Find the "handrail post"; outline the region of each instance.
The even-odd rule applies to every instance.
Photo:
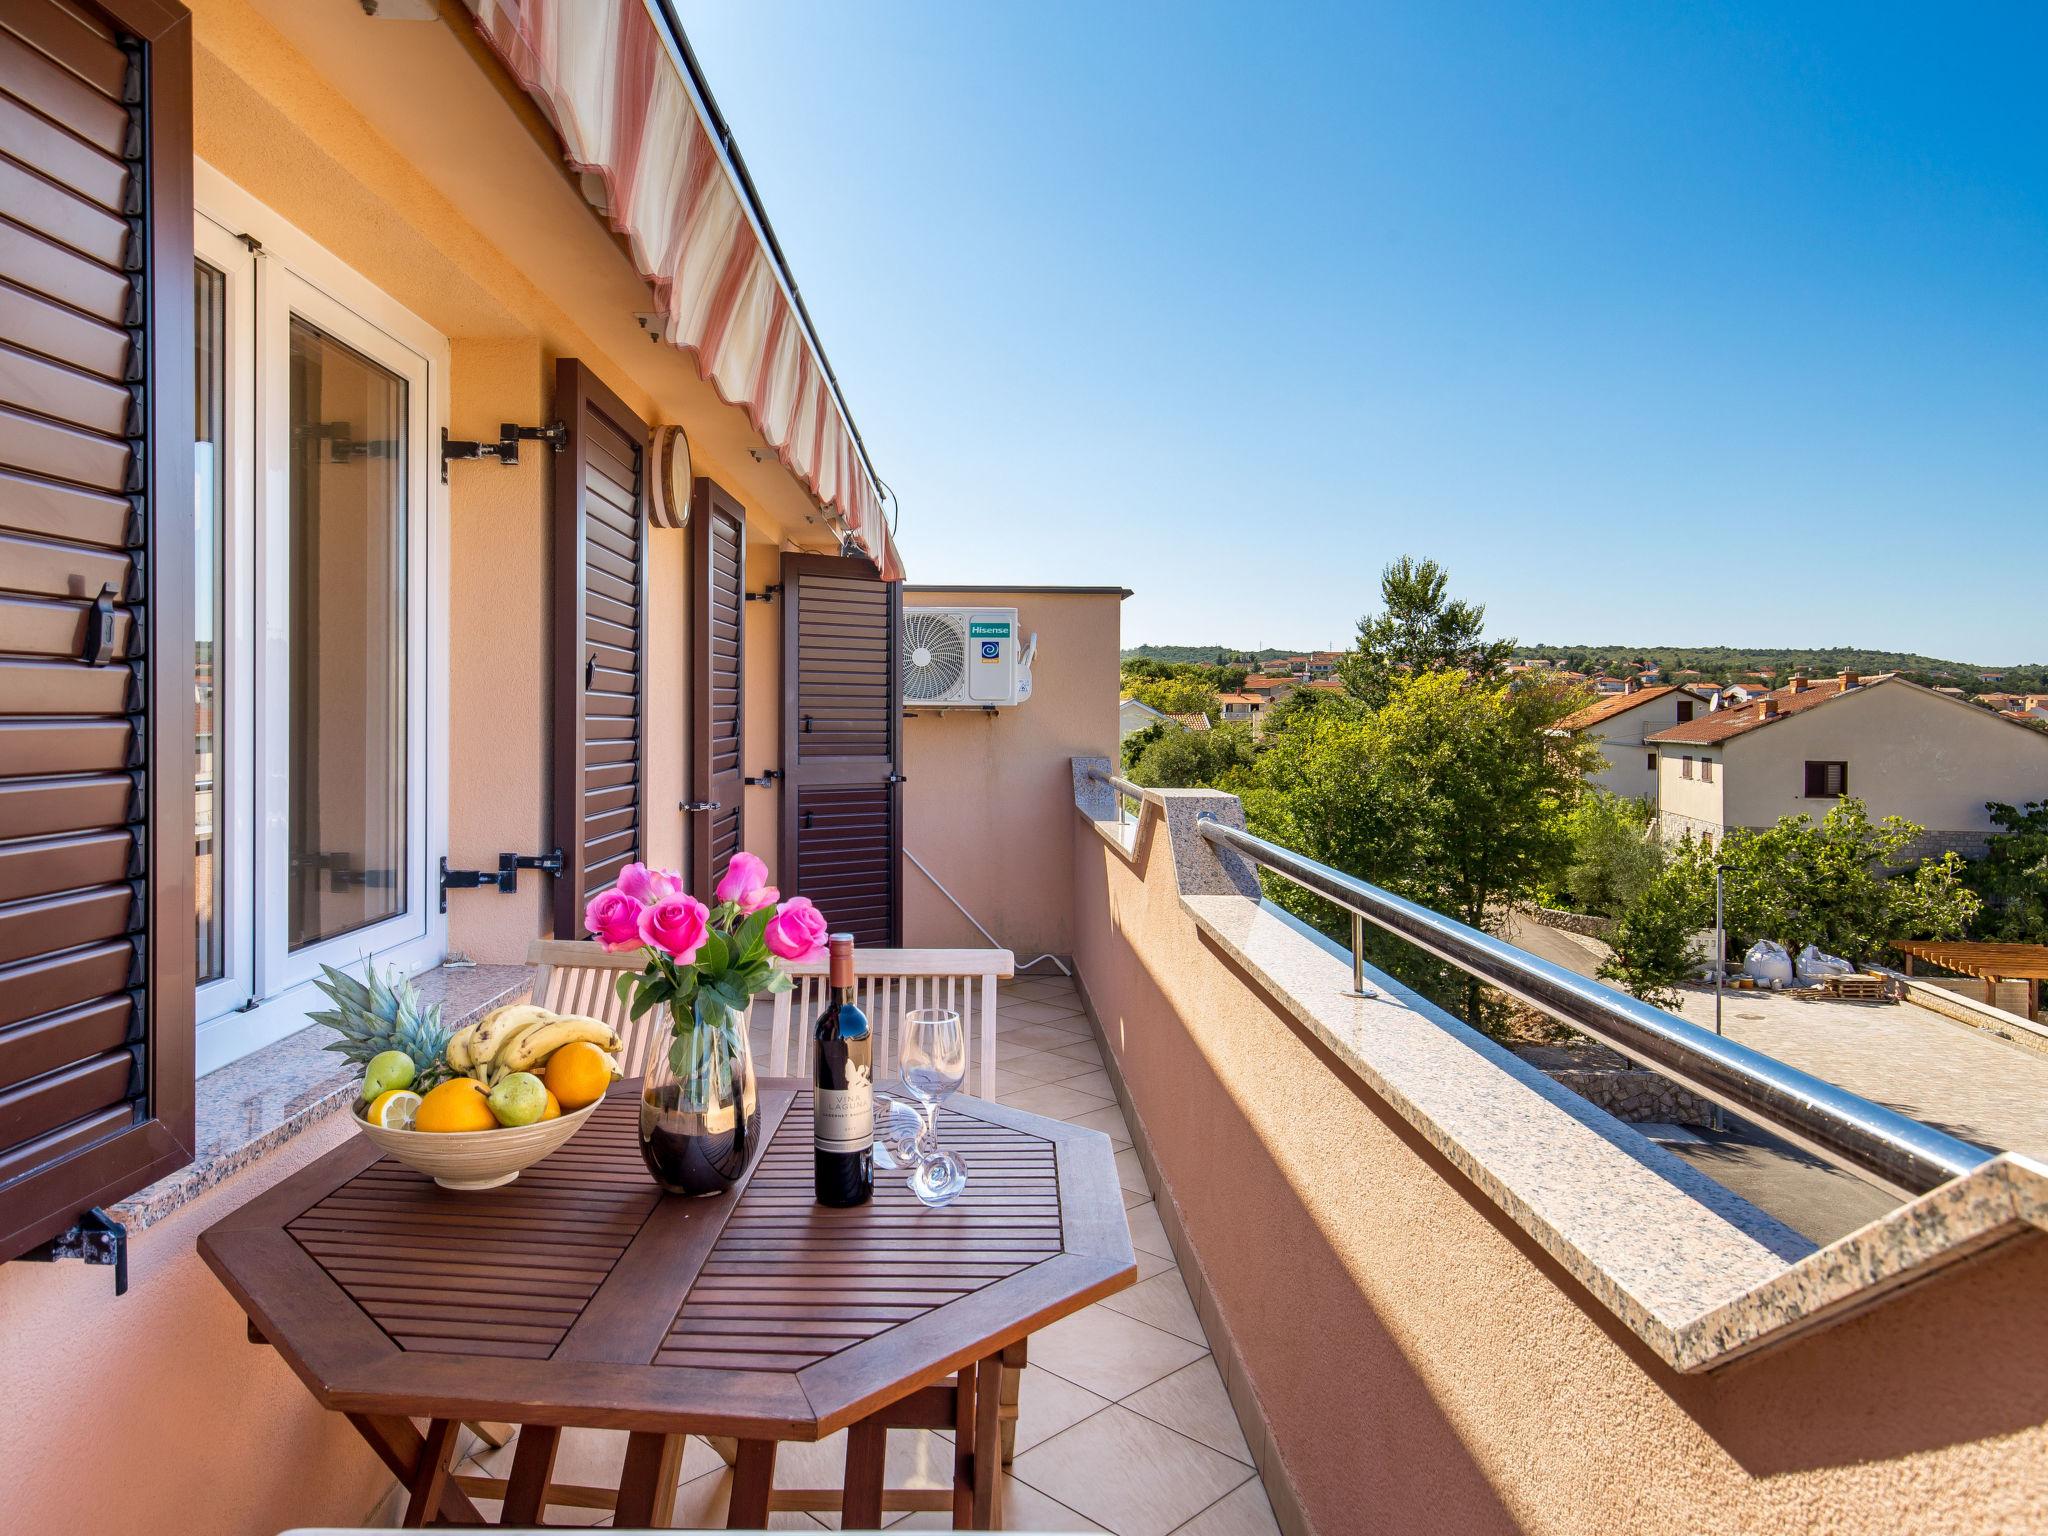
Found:
[[[1365,977],[1364,936],[1364,918],[1354,910],[1350,914],[1352,982],[1351,995],[1360,998],[1378,998],[1379,992],[1367,985]]]

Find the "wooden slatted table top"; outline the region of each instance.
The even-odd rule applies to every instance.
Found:
[[[941,1138],[970,1165],[969,1190],[949,1208],[924,1209],[895,1174],[878,1171],[873,1203],[846,1211],[813,1202],[811,1090],[798,1080],[762,1080],[762,1150],[736,1190],[702,1200],[663,1195],[646,1171],[637,1146],[638,1083],[620,1083],[571,1142],[503,1188],[476,1192],[445,1191],[356,1136],[206,1231],[200,1254],[323,1404],[334,1410],[794,1439],[819,1438],[1136,1280],[1136,1270],[1110,1145],[1101,1134],[972,1098],[955,1098],[941,1115]]]

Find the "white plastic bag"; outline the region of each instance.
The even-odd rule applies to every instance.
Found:
[[[1855,969],[1848,961],[1821,952],[1815,945],[1809,944],[1800,951],[1797,958],[1797,971],[1800,978],[1815,979],[1831,975],[1844,975],[1853,974]]]
[[[1783,946],[1774,941],[1766,939],[1754,943],[1745,954],[1743,970],[1746,975],[1768,985],[1782,985],[1794,978],[1794,968],[1790,957]]]

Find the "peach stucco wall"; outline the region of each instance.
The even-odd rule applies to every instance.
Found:
[[[1,1528],[11,1533],[74,1532],[105,1536],[264,1536],[299,1525],[359,1525],[392,1485],[390,1476],[343,1418],[322,1410],[273,1349],[249,1344],[242,1311],[196,1255],[196,1235],[255,1194],[349,1134],[345,1119],[333,1118],[223,1186],[131,1239],[129,1294],[115,1299],[111,1269],[73,1264],[0,1266],[0,1454],[7,1468]]]
[[[1016,606],[1021,634],[1040,636],[1032,697],[1020,706],[989,713],[976,709],[911,711],[904,723],[904,844],[1020,962],[1044,953],[1071,954],[1074,938],[1069,912],[1072,871],[1068,821],[1072,814],[1071,756],[1113,756],[1117,739],[1117,691],[1121,596],[1118,592],[975,588],[971,591],[912,586],[904,592],[904,606]],[[913,947],[986,947],[986,942],[918,869],[905,859],[904,942]]]
[[[1203,940],[1180,907],[1163,835],[1147,840],[1136,869],[1073,816],[1077,966],[1164,1180],[1158,1197],[1175,1205],[1301,1508],[1318,1532],[1848,1532],[2042,1530],[2048,1502],[2048,1242],[2028,1238],[1853,1319],[1701,1378],[1673,1374],[1435,1152]]]

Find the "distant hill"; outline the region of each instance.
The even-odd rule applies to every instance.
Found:
[[[1767,671],[1782,676],[1801,670],[1816,677],[1852,670],[1862,673],[1901,672],[1918,680],[1955,685],[1974,692],[1990,685],[2011,691],[2048,688],[2048,663],[1982,664],[1912,653],[1860,648],[1681,647],[1572,644],[1518,646],[1513,653],[1517,658],[1545,657],[1564,662],[1576,671],[1660,670],[1668,676],[1682,670],[1693,670],[1712,680],[1726,681],[1747,673]],[[2003,674],[1995,686],[1981,680],[1985,673]]]
[[[1169,663],[1195,663],[1215,665],[1241,665],[1281,658],[1309,654],[1306,649],[1269,648],[1255,651],[1248,651],[1220,645],[1206,646],[1142,645],[1121,650],[1121,660],[1141,658]]]

